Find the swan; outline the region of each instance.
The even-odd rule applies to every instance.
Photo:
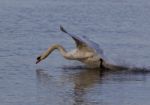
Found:
[[[58,50],[65,59],[72,60],[76,60],[81,62],[85,64],[89,67],[94,68],[99,68],[104,69],[102,68],[112,69],[116,66],[112,65],[109,65],[111,64],[107,63],[103,53],[103,51],[98,44],[92,41],[86,37],[85,36],[79,37],[75,35],[71,34],[65,30],[62,26],[60,26],[60,30],[68,35],[75,41],[76,45],[76,49],[74,49],[68,52],[63,46],[59,44],[55,44],[51,46],[46,50],[48,51],[46,51],[39,56],[37,58],[36,64],[48,57],[50,53],[51,54],[56,48]]]

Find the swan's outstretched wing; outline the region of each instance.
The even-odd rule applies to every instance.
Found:
[[[88,44],[88,46],[89,46],[95,50],[96,50],[97,53],[102,54],[103,54],[103,50],[100,48],[99,44],[95,43],[95,42],[90,40],[90,39],[85,36],[83,36],[85,40]]]
[[[80,48],[84,47],[88,47],[87,44],[88,43],[86,43],[80,38],[76,36],[71,34],[65,30],[62,26],[60,26],[60,30],[65,33],[72,37],[75,42],[77,47]]]
[[[73,35],[68,32],[61,26],[60,25],[60,30],[65,33],[66,33],[74,39],[76,44],[77,48],[82,49],[84,48],[85,49],[93,51],[97,51],[95,52],[98,53],[102,55],[103,54],[103,50],[99,48],[101,47],[96,43],[87,38],[88,37],[83,36],[79,38],[78,36]]]

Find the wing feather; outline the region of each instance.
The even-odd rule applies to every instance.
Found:
[[[65,30],[62,26],[60,26],[60,30],[65,33],[72,37],[72,38],[75,42],[77,47],[87,47],[87,44],[80,38],[76,36],[71,34]]]
[[[60,30],[65,33],[72,37],[75,42],[78,49],[83,50],[83,49],[86,50],[94,52],[98,54],[100,54],[100,56],[103,56],[103,51],[98,44],[92,41],[85,36],[80,37],[80,38],[77,36],[73,35],[68,32],[61,26],[60,25]]]

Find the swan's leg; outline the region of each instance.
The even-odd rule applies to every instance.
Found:
[[[104,75],[104,71],[107,69],[104,65],[103,63],[104,63],[103,59],[101,58],[99,59],[100,63],[99,69],[100,68],[99,70],[100,74],[99,73],[100,77]]]
[[[105,69],[104,65],[103,64],[103,59],[100,58],[99,60],[100,62],[100,69]]]

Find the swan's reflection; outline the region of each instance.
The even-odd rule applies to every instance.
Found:
[[[88,93],[88,89],[92,88],[93,87],[95,86],[93,85],[100,84],[101,84],[102,80],[102,75],[99,75],[102,73],[98,72],[100,71],[96,69],[90,70],[92,69],[85,69],[87,70],[82,70],[82,71],[75,74],[75,75],[69,77],[72,77],[72,80],[71,80],[74,84],[74,93],[73,91],[74,95],[73,97],[74,99],[74,105],[90,104],[93,104],[94,105],[94,104],[87,101],[84,96]]]
[[[88,95],[89,90],[94,88],[95,86],[99,86],[99,90],[100,90],[101,86],[102,85],[109,82],[110,81],[116,83],[130,82],[139,81],[146,81],[146,74],[150,72],[149,71],[137,70],[138,69],[134,70],[114,71],[105,71],[101,74],[102,73],[98,71],[100,70],[95,69],[91,70],[92,69],[72,69],[68,68],[70,69],[61,69],[59,70],[63,73],[57,78],[57,77],[50,76],[51,73],[47,72],[46,70],[40,69],[36,70],[37,76],[38,97],[38,102],[39,100],[40,105],[52,104],[53,105],[73,105],[90,104],[94,105],[95,104],[107,104],[102,100],[98,100],[98,98],[96,103],[95,103],[87,99],[86,98],[87,93]],[[102,91],[97,91],[100,93]]]

